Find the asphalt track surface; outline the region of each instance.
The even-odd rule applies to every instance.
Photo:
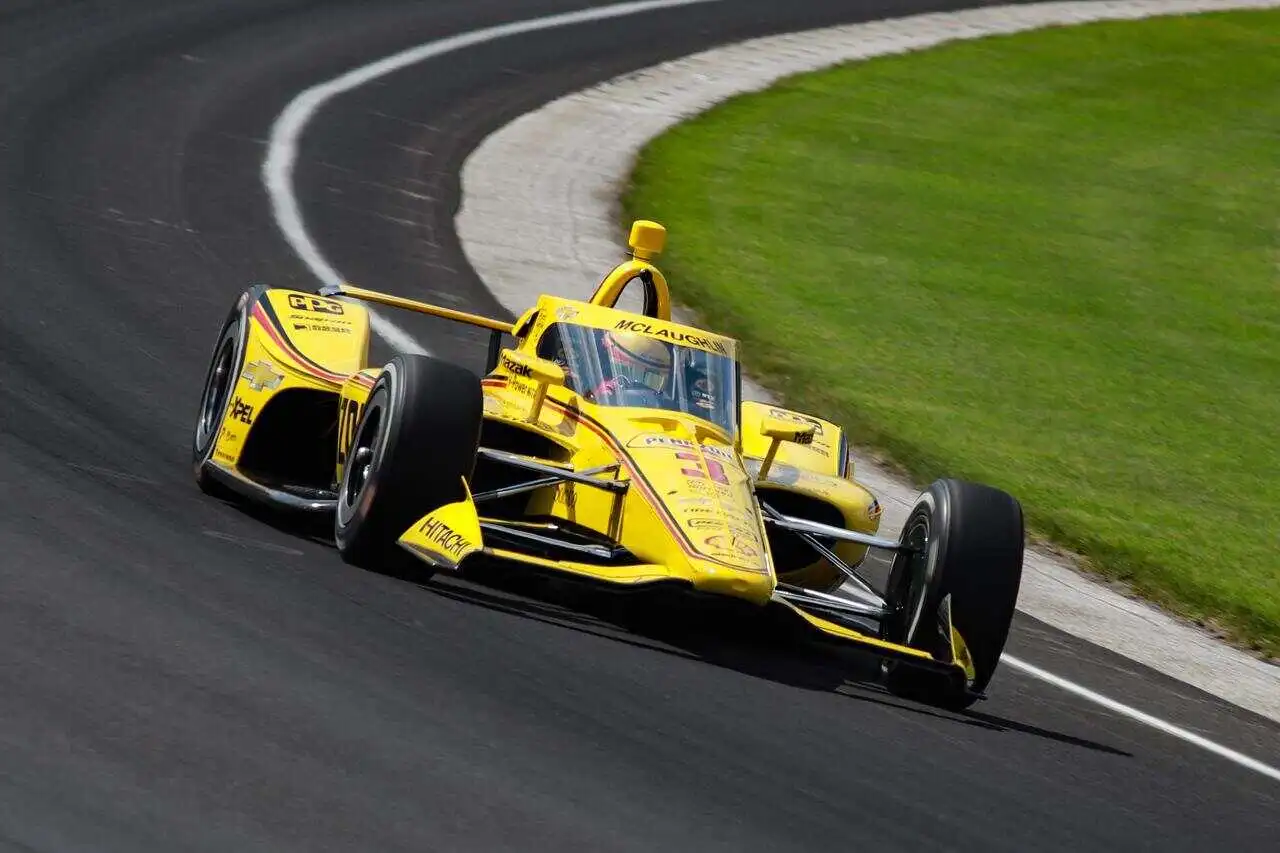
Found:
[[[209,850],[764,850],[844,848],[1006,850],[1272,850],[1280,827],[1280,784],[1008,670],[972,715],[943,714],[857,685],[832,689],[852,662],[676,615],[643,621],[632,607],[557,587],[436,580],[425,584],[348,568],[318,537],[200,496],[189,476],[189,432],[212,338],[232,298],[251,281],[310,287],[309,276],[274,228],[259,172],[270,122],[298,90],[403,47],[469,29],[582,6],[572,0],[325,3],[271,0],[14,2],[0,7],[0,655],[0,849],[66,851]],[[902,12],[902,2],[742,0],[520,37],[411,68],[331,103],[306,131],[296,181],[310,230],[331,261],[354,282],[501,314],[462,259],[451,225],[461,159],[488,131],[552,96],[722,40]],[[1280,762],[1280,728],[1020,616],[1010,647],[1018,656],[1274,765]],[[432,320],[399,318],[434,350],[479,368],[482,352],[472,334]]]

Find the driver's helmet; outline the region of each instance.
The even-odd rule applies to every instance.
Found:
[[[670,345],[638,333],[613,331],[605,335],[604,342],[611,358],[614,376],[634,385],[643,386],[660,393],[668,386],[672,373],[673,356]]]

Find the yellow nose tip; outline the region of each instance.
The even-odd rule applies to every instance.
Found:
[[[693,574],[693,586],[701,592],[727,596],[762,605],[770,601],[775,585],[775,580],[771,574],[766,572],[741,570],[708,561],[697,561]]]

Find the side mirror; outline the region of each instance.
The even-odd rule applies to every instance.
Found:
[[[812,443],[816,430],[815,425],[772,417],[765,417],[760,433],[765,437],[781,442],[785,441],[805,445]]]
[[[761,428],[761,434],[772,441],[757,474],[756,481],[760,482],[766,480],[780,444],[785,441],[801,445],[811,444],[815,436],[816,428],[813,424],[808,424],[772,417],[766,417]]]
[[[537,422],[546,394],[547,388],[552,385],[562,386],[567,382],[563,368],[554,362],[514,350],[504,348],[500,355],[500,367],[513,376],[529,380],[537,384],[527,418],[531,422]]]

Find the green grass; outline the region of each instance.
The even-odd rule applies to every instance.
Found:
[[[1021,497],[1034,530],[1086,556],[1090,567],[1270,655],[1280,654],[1280,273],[1280,12],[1250,12],[1094,25],[963,43],[791,79],[762,94],[736,99],[656,140],[641,156],[626,201],[627,214],[659,219],[672,231],[666,264],[677,297],[699,311],[710,326],[744,340],[747,368],[796,406],[828,414],[848,426],[856,440],[886,452],[921,482],[945,474],[992,482]]]

